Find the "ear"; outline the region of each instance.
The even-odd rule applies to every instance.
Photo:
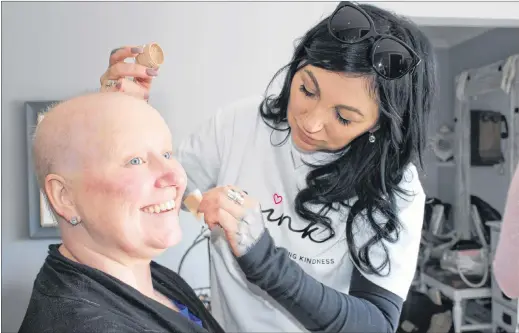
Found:
[[[49,174],[45,179],[45,192],[48,198],[50,204],[57,214],[61,217],[69,222],[72,217],[77,216],[77,213],[71,193],[66,185],[66,181],[63,177],[53,174]]]
[[[377,122],[369,131],[370,133],[374,133],[375,132],[380,128],[380,124]]]

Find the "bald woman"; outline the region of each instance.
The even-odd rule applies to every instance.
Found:
[[[62,243],[49,245],[48,255],[35,281],[29,305],[19,332],[87,333],[198,332],[224,332],[186,282],[174,272],[152,260],[180,241],[182,233],[179,224],[180,201],[186,187],[186,174],[181,165],[173,158],[171,132],[160,114],[144,101],[121,93],[101,93],[77,97],[58,105],[47,113],[36,129],[33,146],[34,165],[39,185],[57,218],[62,236]]]

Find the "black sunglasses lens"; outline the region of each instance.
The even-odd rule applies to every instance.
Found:
[[[394,40],[385,38],[387,39],[382,39],[375,45],[375,49],[373,53],[373,65],[379,74],[387,78],[397,78],[401,77],[411,70],[414,61],[412,55],[407,48],[406,48],[400,43]]]
[[[332,18],[330,24],[331,31],[335,37],[345,42],[353,43],[364,37],[370,30],[371,26],[370,22],[364,14],[355,8],[349,6],[345,6],[338,10]]]

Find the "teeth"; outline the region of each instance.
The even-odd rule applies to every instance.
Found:
[[[162,203],[153,205],[143,208],[143,212],[154,214],[163,212],[168,211],[173,209],[177,206],[176,205],[174,200],[169,200],[169,201]]]

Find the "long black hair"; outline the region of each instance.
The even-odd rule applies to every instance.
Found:
[[[306,33],[296,47],[292,60],[275,75],[269,87],[278,75],[286,70],[286,76],[280,94],[266,96],[259,108],[264,122],[275,130],[286,130],[288,139],[287,107],[289,102],[291,82],[298,70],[307,65],[311,65],[331,71],[360,76],[368,78],[370,92],[378,104],[380,113],[375,143],[368,140],[369,133],[364,133],[336,153],[337,157],[333,162],[313,167],[306,177],[306,187],[297,194],[295,201],[295,209],[299,216],[306,220],[321,223],[332,231],[330,218],[323,213],[345,206],[351,208],[346,223],[346,238],[352,259],[363,272],[382,276],[387,267],[387,275],[391,270],[388,251],[383,241],[394,242],[398,241],[401,225],[395,203],[397,195],[405,192],[398,187],[410,163],[417,163],[419,167],[423,167],[422,155],[425,148],[427,121],[436,84],[434,55],[432,47],[428,39],[415,24],[406,19],[374,6],[364,4],[360,5],[374,21],[377,32],[394,36],[406,43],[418,54],[422,61],[414,71],[397,80],[386,80],[376,75],[372,67],[370,53],[373,40],[367,40],[354,44],[343,44],[335,40],[330,34],[327,26],[328,18],[324,19]],[[357,216],[365,217],[374,236],[359,246],[354,239],[354,222]],[[375,265],[368,254],[374,245],[383,247],[385,257],[381,265]],[[377,223],[374,214],[382,214],[388,221],[383,224]],[[308,208],[308,204],[323,207],[317,214]],[[358,198],[351,206],[347,203],[354,197]]]

